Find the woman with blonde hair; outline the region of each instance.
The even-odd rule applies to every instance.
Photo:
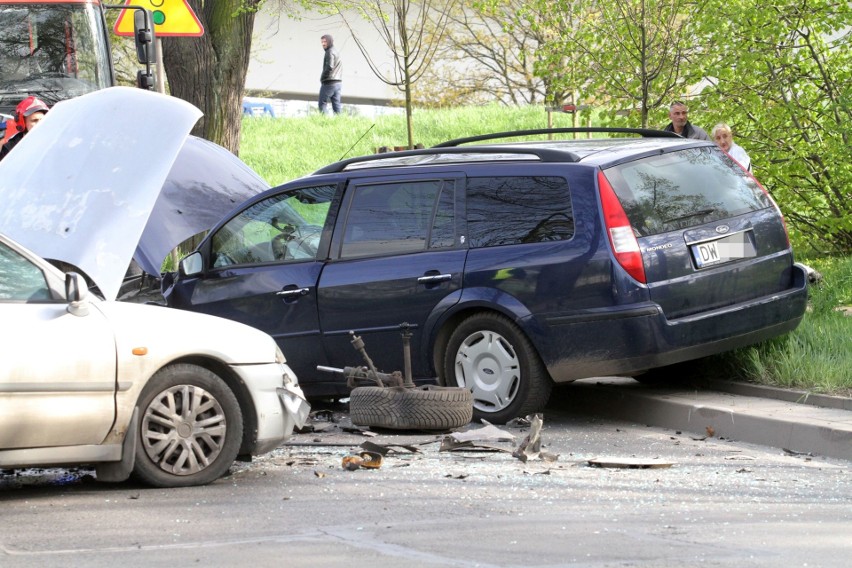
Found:
[[[712,137],[716,144],[725,151],[745,169],[751,172],[751,162],[750,158],[743,148],[733,142],[731,127],[724,123],[718,123],[712,130]]]

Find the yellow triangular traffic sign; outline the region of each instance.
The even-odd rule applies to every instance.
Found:
[[[204,30],[196,15],[186,0],[125,0],[125,5],[139,6],[152,12],[155,35],[160,37],[171,36],[203,36]],[[121,36],[133,36],[134,30],[133,10],[122,10],[120,15],[114,27],[114,32]]]

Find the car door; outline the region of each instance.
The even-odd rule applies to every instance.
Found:
[[[429,316],[447,309],[458,301],[467,250],[461,228],[460,201],[464,177],[457,174],[436,177],[406,176],[371,178],[349,183],[335,230],[328,263],[321,276],[319,286],[319,315],[326,352],[332,366],[363,365],[361,357],[350,345],[352,330],[363,337],[369,354],[378,368],[387,372],[404,369],[400,324],[407,323],[413,327],[412,364],[414,377],[432,376],[425,325]]]
[[[308,385],[317,373],[316,366],[327,364],[321,343],[317,309],[316,285],[327,253],[326,222],[337,185],[324,185],[287,189],[255,200],[212,233],[204,244],[206,270],[199,276],[181,279],[167,297],[170,305],[232,319],[262,330],[274,337],[300,381]]]
[[[57,294],[58,285],[48,286],[48,275],[34,260],[0,241],[0,344],[2,351],[0,370],[0,449],[29,448],[100,444],[109,431],[115,418],[116,350],[114,338],[109,323],[98,309],[83,310],[74,315],[68,311],[68,303]]]

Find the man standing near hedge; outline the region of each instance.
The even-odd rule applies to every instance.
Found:
[[[688,120],[688,110],[686,106],[683,102],[677,101],[670,104],[669,117],[671,121],[663,130],[677,133],[683,137],[688,138],[702,140],[711,140],[706,131],[699,127],[691,124]]]
[[[341,59],[339,53],[333,43],[333,37],[328,34],[321,36],[321,43],[325,51],[322,74],[321,75],[321,86],[319,96],[319,111],[325,115],[327,102],[330,100],[332,108],[333,114],[340,114],[342,108],[341,101],[342,76]]]

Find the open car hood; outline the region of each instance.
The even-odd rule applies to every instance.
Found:
[[[132,258],[148,273],[158,276],[163,259],[176,245],[192,235],[209,228],[238,203],[269,186],[230,152],[209,142],[187,135],[202,113],[195,106],[176,98],[129,87],[114,87],[58,103],[0,164],[0,230],[41,256],[76,265],[92,279],[106,299],[115,299]]]
[[[216,225],[224,215],[249,198],[270,188],[268,183],[232,153],[219,145],[195,136],[188,136],[165,181],[133,258],[149,275],[158,276],[164,259],[175,247],[189,238]]]

